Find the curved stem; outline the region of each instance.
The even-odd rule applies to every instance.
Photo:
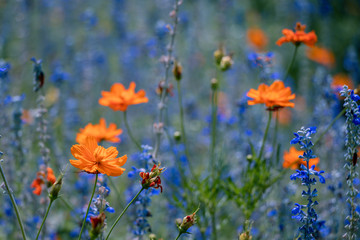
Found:
[[[128,204],[116,220],[112,226],[108,234],[105,239],[106,240],[108,239],[111,233],[116,225],[124,214],[129,207],[137,198],[144,189],[145,188],[141,188],[141,189],[136,195]]]
[[[325,132],[322,132],[318,138],[314,143],[313,145],[316,145],[321,139],[328,131],[340,117],[344,115],[346,111],[346,108],[344,108],[332,121],[329,125],[324,131]]]
[[[288,68],[284,78],[284,82],[286,80],[289,74],[295,60],[297,53],[297,52],[299,45],[295,45],[295,49],[293,54],[291,62]]]
[[[181,232],[179,232],[179,233],[175,240],[178,240],[181,235]]]
[[[0,164],[0,172],[4,182],[6,190],[10,198],[12,204],[14,208],[16,215],[21,231],[24,240],[28,239],[26,237],[26,235],[24,229],[24,228],[20,215],[19,210],[14,197],[11,191],[6,178],[3,171],[1,163]]]
[[[133,135],[128,123],[127,118],[127,111],[124,111],[123,114],[125,126],[130,137],[133,142],[137,147],[141,152],[142,150],[141,146],[138,142]]]
[[[83,221],[81,230],[79,234],[78,240],[82,239],[81,238],[82,233],[84,228],[87,216],[91,205],[92,201],[96,188],[96,186],[98,178],[98,174],[96,174],[94,185],[92,193],[87,209],[85,216]]]
[[[269,110],[269,116],[265,131],[263,138],[262,143],[259,154],[258,159],[260,160],[262,156],[265,144],[266,139],[267,137],[270,124],[272,115],[272,111]]]
[[[43,226],[47,218],[49,211],[54,200],[50,200],[50,202],[45,215],[43,219],[42,223],[39,229],[37,234],[36,239],[37,240],[41,232]]]

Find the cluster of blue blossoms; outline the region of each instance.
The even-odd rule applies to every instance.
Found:
[[[315,170],[315,165],[309,166],[310,159],[316,158],[311,149],[313,146],[311,139],[311,135],[316,133],[316,127],[305,128],[303,126],[300,130],[295,133],[294,132],[295,138],[289,143],[294,144],[299,144],[301,149],[305,150],[303,154],[298,157],[306,162],[306,166],[301,164],[301,170],[296,170],[296,173],[292,174],[290,177],[291,180],[301,179],[302,185],[307,186],[307,190],[303,190],[302,197],[307,198],[308,202],[305,206],[295,202],[295,206],[292,210],[293,218],[299,220],[303,225],[299,229],[299,237],[296,239],[303,240],[313,240],[317,239],[321,229],[324,225],[325,221],[318,221],[318,216],[315,211],[314,206],[318,205],[318,202],[313,200],[317,195],[317,189],[315,188],[312,190],[311,186],[316,184],[317,180],[312,176],[317,176],[321,183],[325,183],[325,178],[321,175],[325,171],[319,171]],[[307,210],[305,213],[305,209]]]

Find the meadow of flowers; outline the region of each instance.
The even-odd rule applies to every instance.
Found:
[[[0,187],[0,239],[40,239],[47,240],[96,239],[143,240],[194,239],[198,240],[315,239],[360,239],[360,224],[358,151],[360,147],[360,2],[355,0],[277,0],[170,0],[38,1],[22,0],[12,1],[0,0]]]

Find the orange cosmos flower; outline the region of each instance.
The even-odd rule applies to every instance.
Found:
[[[291,90],[290,87],[285,87],[283,82],[279,80],[275,80],[269,87],[265,84],[260,84],[257,90],[251,88],[247,94],[247,96],[253,99],[248,100],[248,105],[262,104],[266,104],[267,110],[273,111],[283,107],[294,107],[294,103],[289,101],[295,99],[295,94],[291,94]]]
[[[48,167],[46,172],[46,174],[44,169],[39,169],[41,170],[37,173],[37,177],[34,180],[31,185],[31,188],[35,188],[33,191],[33,193],[37,195],[41,195],[42,190],[43,186],[45,183],[49,186],[53,185],[55,183],[56,179],[55,174],[54,176],[53,170],[49,167]],[[41,168],[44,168],[44,166],[41,166]],[[46,183],[45,181],[46,179]]]
[[[126,111],[128,106],[148,102],[148,98],[145,96],[146,92],[142,89],[135,93],[135,89],[136,85],[135,82],[131,82],[129,88],[130,89],[125,89],[125,88],[121,83],[117,83],[113,84],[110,90],[110,92],[102,91],[102,98],[99,99],[99,104],[101,105],[110,107],[112,110],[117,111]]]
[[[289,168],[293,170],[297,169],[301,169],[300,168],[301,163],[302,165],[306,166],[306,161],[303,161],[305,160],[299,158],[300,155],[303,155],[304,151],[300,151],[296,150],[296,148],[292,146],[289,150],[289,152],[285,151],[283,156],[284,160],[283,164],[283,168]],[[319,158],[309,159],[309,167],[313,166],[314,165],[316,166],[319,162]],[[315,170],[319,168],[315,167]]]
[[[249,44],[257,50],[263,50],[266,46],[268,43],[268,39],[265,33],[261,29],[257,28],[249,28],[247,32],[247,39]]]
[[[295,28],[295,32],[289,29],[283,29],[282,32],[284,36],[279,39],[276,43],[276,44],[280,46],[284,43],[291,42],[295,45],[297,46],[303,43],[309,46],[314,46],[317,41],[317,37],[314,31],[308,32],[310,33],[305,33],[305,31],[306,25],[302,25],[302,24],[298,22]]]
[[[328,49],[315,46],[312,47],[307,49],[306,54],[307,57],[311,60],[318,63],[330,68],[332,68],[333,67],[335,63],[335,59],[334,54],[330,51]]]
[[[126,170],[120,167],[126,163],[127,155],[117,158],[118,152],[115,147],[110,147],[106,149],[103,147],[98,145],[96,139],[93,137],[87,137],[84,142],[76,145],[72,145],[71,151],[72,155],[78,160],[69,160],[71,164],[75,167],[84,171],[88,173],[95,174],[101,173],[110,176],[119,176]]]
[[[91,136],[95,138],[97,142],[99,142],[103,140],[108,141],[113,143],[117,143],[120,142],[120,138],[116,137],[122,133],[122,129],[116,129],[116,124],[112,123],[111,122],[108,128],[106,126],[106,122],[104,118],[100,118],[99,124],[94,125],[90,123],[85,126],[86,127],[79,130],[80,131],[77,135],[76,140],[79,143],[83,143],[85,140],[87,136]]]

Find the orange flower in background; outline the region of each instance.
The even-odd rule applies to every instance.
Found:
[[[247,38],[249,45],[250,45],[256,49],[258,50],[262,50],[267,46],[268,42],[268,38],[264,31],[258,28],[249,28],[247,32]]]
[[[95,138],[97,142],[103,141],[101,140],[108,141],[113,143],[117,143],[120,142],[120,138],[116,137],[122,133],[122,129],[118,129],[116,128],[116,124],[112,123],[111,122],[108,128],[106,126],[106,122],[104,118],[100,118],[99,124],[94,125],[90,123],[88,124],[83,128],[79,130],[79,133],[77,133],[76,140],[79,143],[83,143],[85,140],[87,136],[91,136]]]
[[[344,85],[346,85],[351,89],[355,88],[354,87],[352,80],[347,74],[340,73],[333,76],[333,80],[331,84],[331,88],[335,91],[338,92],[342,89]]]
[[[303,161],[305,160],[299,158],[300,155],[303,155],[304,151],[300,151],[296,150],[296,148],[292,146],[289,150],[289,152],[285,151],[283,156],[284,160],[283,164],[283,168],[289,168],[293,170],[297,169],[301,169],[300,168],[301,163],[302,165],[306,166],[306,161]],[[316,166],[319,162],[319,158],[309,159],[309,167],[313,166],[314,165]],[[319,168],[315,167],[315,170]]]
[[[41,195],[42,189],[44,184],[47,183],[47,185],[52,185],[55,183],[56,179],[55,174],[54,176],[53,170],[49,167],[47,168],[47,172],[46,174],[44,170],[40,170],[37,174],[37,176],[34,180],[31,185],[31,188],[35,188],[33,191],[33,193],[37,195]],[[45,181],[46,179],[46,183]]]
[[[248,105],[265,104],[268,110],[276,110],[282,107],[294,107],[294,103],[289,101],[295,99],[295,94],[292,94],[290,87],[285,87],[283,82],[279,80],[275,80],[269,87],[265,84],[260,84],[257,90],[250,89],[246,96],[251,98],[251,100],[248,100]]]
[[[284,43],[291,42],[295,45],[297,46],[303,43],[309,46],[314,46],[317,41],[317,37],[314,31],[308,32],[310,33],[305,33],[305,31],[306,25],[302,25],[302,24],[298,22],[295,28],[295,32],[289,29],[283,29],[282,32],[284,36],[279,39],[276,43],[276,44],[280,46]]]
[[[334,67],[335,62],[335,58],[333,53],[329,50],[328,49],[315,46],[308,48],[306,52],[306,56],[311,60],[318,63],[330,68]]]
[[[110,107],[112,110],[117,111],[126,111],[128,106],[148,102],[148,98],[145,96],[146,92],[142,89],[135,93],[135,89],[136,85],[135,82],[131,82],[129,88],[130,89],[125,89],[125,88],[121,83],[117,83],[113,84],[110,90],[110,92],[104,91],[101,92],[102,96],[103,97],[99,99],[99,104],[101,105]]]
[[[86,137],[83,143],[72,146],[71,151],[72,155],[78,160],[69,160],[71,164],[75,167],[84,171],[88,173],[95,174],[99,173],[106,174],[109,176],[120,176],[125,170],[124,168],[120,168],[127,162],[127,155],[117,158],[118,152],[115,147],[110,147],[106,149],[103,147],[98,145],[96,139],[93,137]]]

